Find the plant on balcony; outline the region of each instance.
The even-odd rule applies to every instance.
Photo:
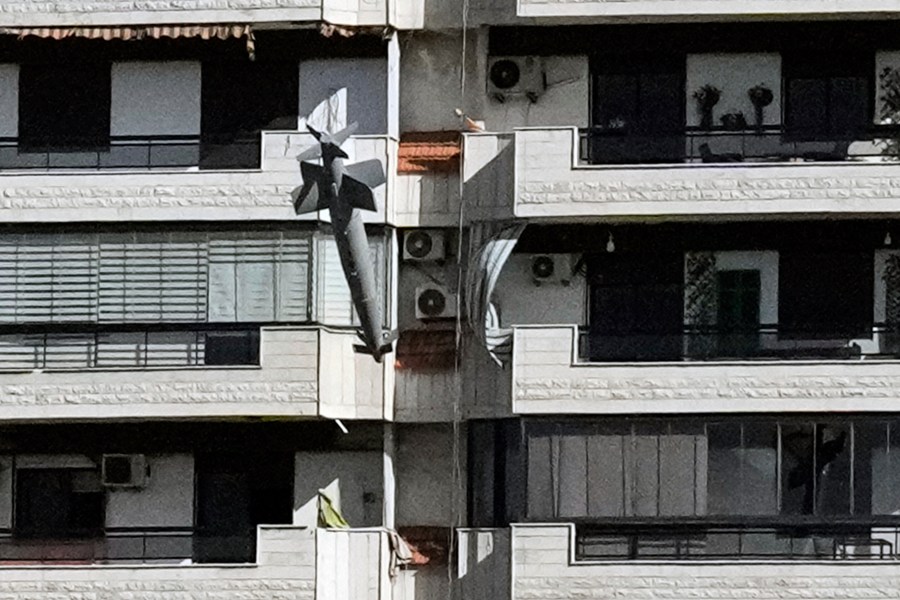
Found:
[[[764,109],[772,103],[774,99],[774,95],[771,89],[764,84],[762,83],[752,87],[748,90],[748,96],[754,107],[755,124],[757,129],[761,131],[764,125]]]
[[[700,128],[707,130],[711,129],[713,125],[713,108],[719,101],[721,97],[721,90],[710,84],[706,84],[693,93],[693,97],[696,102],[698,112],[700,116]]]
[[[747,122],[744,114],[740,111],[731,111],[721,116],[720,120],[724,129],[730,131],[739,131],[747,128]]]
[[[879,74],[880,105],[879,118],[881,125],[893,126],[895,129],[900,123],[900,70],[889,67],[885,67]],[[880,141],[882,155],[897,159],[900,155],[900,140],[896,134]]]

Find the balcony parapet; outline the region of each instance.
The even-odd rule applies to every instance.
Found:
[[[466,201],[473,219],[507,219],[512,217],[547,220],[561,220],[651,216],[883,214],[893,214],[900,199],[900,170],[892,161],[792,162],[743,162],[659,164],[586,165],[581,163],[582,146],[579,131],[574,128],[527,128],[514,131],[512,150],[502,144],[511,134],[479,134],[466,136],[467,150],[481,150],[468,152],[466,168]]]
[[[575,562],[575,527],[570,524],[526,525],[511,526],[511,547],[513,580],[511,597],[515,600],[545,596],[550,593],[559,598],[601,597],[613,591],[624,596],[645,594],[648,586],[658,589],[679,590],[678,598],[717,596],[727,587],[731,598],[787,597],[801,590],[813,597],[830,597],[836,594],[849,600],[859,600],[872,597],[893,597],[900,592],[900,584],[893,575],[896,569],[894,561],[833,560],[785,561],[702,561],[610,562],[603,563]]]
[[[151,146],[135,146],[134,163],[108,168],[93,154],[84,156],[84,163],[46,170],[44,157],[32,168],[0,171],[4,191],[0,199],[0,215],[4,222],[62,222],[183,221],[306,220],[326,219],[324,211],[296,217],[291,204],[290,192],[302,182],[295,156],[312,142],[312,137],[298,132],[262,132],[261,155],[254,168],[210,170],[202,170],[197,166],[154,166]],[[355,162],[377,158],[384,164],[389,182],[375,191],[377,212],[364,211],[364,221],[371,223],[387,223],[392,212],[387,204],[393,182],[391,166],[395,164],[396,143],[385,136],[359,136],[349,140],[345,147]],[[3,156],[0,152],[0,169],[3,169]]]
[[[269,327],[261,329],[260,364],[256,366],[208,366],[147,368],[7,370],[3,372],[0,387],[0,421],[45,419],[174,418],[256,416],[355,418],[379,419],[385,414],[384,398],[388,397],[388,364],[376,364],[369,356],[356,354],[353,349],[357,339],[355,330],[337,330],[309,327]]]
[[[0,4],[0,27],[85,27],[150,25],[180,23],[207,24],[308,22],[313,23],[324,21],[336,25],[351,27],[392,26],[399,29],[414,29],[422,27],[423,7],[422,0],[401,0],[395,3],[384,0],[297,0],[256,2],[249,0],[163,0],[147,3],[130,0],[91,0],[62,4],[32,0],[10,0]]]
[[[803,14],[808,15],[841,13],[846,14],[861,14],[896,10],[895,6],[884,0],[876,0],[827,6],[815,0],[796,0],[788,3],[771,0],[755,0],[736,6],[731,3],[714,0],[695,0],[688,2],[675,2],[671,0],[626,0],[614,2],[599,0],[516,0],[517,16],[544,19],[604,18],[630,16],[677,16],[708,15],[749,16]]]
[[[227,565],[120,565],[116,566],[75,564],[63,565],[0,565],[0,588],[14,597],[26,590],[31,597],[40,598],[102,593],[110,599],[119,600],[136,596],[184,598],[188,600],[207,598],[212,595],[223,600],[238,600],[250,597],[286,597],[309,600],[317,598],[358,598],[362,600],[389,600],[392,582],[388,576],[389,560],[387,533],[381,529],[326,530],[289,526],[259,526],[256,563]]]
[[[595,414],[732,413],[762,411],[805,412],[889,411],[895,409],[900,398],[900,360],[772,360],[700,362],[590,363],[578,361],[578,328],[574,326],[523,326],[514,328],[511,407],[514,414]]]

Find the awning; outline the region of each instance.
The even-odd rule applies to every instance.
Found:
[[[252,58],[255,51],[255,39],[250,25],[171,25],[128,27],[45,27],[0,28],[0,34],[15,35],[20,40],[30,37],[59,40],[70,38],[134,41],[146,39],[169,39],[198,37],[205,40],[217,39],[221,40],[246,38],[247,50]]]
[[[458,172],[461,150],[460,146],[461,136],[460,131],[439,131],[437,132],[421,132],[405,133],[401,135],[398,150],[398,173],[404,174],[430,172],[446,172],[451,173]]]

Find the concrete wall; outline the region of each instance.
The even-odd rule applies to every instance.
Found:
[[[453,110],[459,108],[475,120],[484,121],[487,131],[509,131],[517,127],[542,126],[564,126],[587,127],[589,114],[589,93],[588,60],[586,56],[551,56],[542,58],[548,87],[535,104],[523,97],[511,97],[503,104],[487,96],[487,30],[472,30],[467,34],[466,45],[465,91],[463,95],[460,67],[462,55],[462,36],[457,32],[430,32],[408,38],[404,41],[401,59],[400,131],[430,131],[459,129],[462,123]]]
[[[877,597],[894,597],[900,594],[900,585],[891,562],[861,564],[857,561],[795,562],[733,562],[697,563],[690,561],[660,563],[656,562],[574,563],[571,544],[572,529],[565,525],[515,525],[511,528],[512,584],[511,598],[519,600],[540,598],[558,600],[614,597],[629,600],[652,598],[687,600],[703,597],[748,600],[758,598],[785,599],[800,596],[811,598],[843,598],[847,600],[860,600]]]
[[[113,488],[108,491],[106,503],[106,527],[132,527],[139,528],[162,527],[192,527],[194,522],[194,461],[191,455],[171,455],[148,455],[146,459],[150,474],[145,487],[137,489],[119,489]]]
[[[174,62],[135,62],[113,63],[111,75],[111,94],[110,133],[114,136],[168,135],[200,135],[200,118],[201,68],[199,62],[178,61]]]
[[[355,59],[338,58],[334,59],[319,59],[304,61],[300,64],[300,96],[299,101],[300,129],[305,131],[305,122],[317,128],[335,132],[356,121],[359,125],[357,135],[387,134],[387,62],[385,58]]]
[[[535,324],[586,324],[586,281],[583,275],[574,275],[568,285],[555,281],[536,285],[532,276],[531,267],[533,255],[513,254],[504,266],[495,291],[495,301],[503,326]]]
[[[458,599],[495,599],[508,598],[510,594],[510,558],[509,553],[510,529],[459,529],[458,534],[458,555],[456,573]]]
[[[388,574],[389,550],[387,536],[383,530],[326,530],[318,529],[316,533],[316,598],[322,600],[389,600],[391,596],[392,581]]]
[[[685,85],[687,126],[696,126],[700,125],[700,116],[693,94],[705,85],[712,85],[721,90],[722,94],[719,101],[713,110],[713,126],[720,126],[719,116],[729,112],[742,112],[751,128],[755,123],[755,110],[748,96],[748,90],[756,85],[763,84],[773,92],[774,99],[770,105],[764,109],[764,125],[776,125],[781,123],[781,56],[776,53],[735,53],[733,54],[688,54],[686,65],[686,81]]]
[[[900,397],[900,361],[825,361],[677,363],[574,364],[575,328],[525,328],[515,329],[513,364],[513,412],[520,414],[602,414],[707,412],[721,413],[767,411],[792,412],[847,412],[892,411]]]
[[[465,497],[465,476],[461,473],[460,485],[455,494],[453,484],[453,431],[450,425],[437,424],[397,425],[395,466],[397,475],[396,490],[396,527],[413,526],[426,526],[447,527],[452,524],[454,497],[463,504]]]
[[[352,527],[369,527],[381,525],[383,500],[382,452],[348,452],[302,452],[295,454],[294,525],[316,527],[318,522],[318,491],[323,490],[332,501]]]

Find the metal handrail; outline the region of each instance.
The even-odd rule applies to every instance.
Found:
[[[589,328],[579,328],[579,359],[588,362],[683,360],[713,361],[718,360],[791,360],[814,359],[858,360],[866,358],[900,358],[900,325],[880,323],[862,326],[828,330],[814,327],[791,327],[774,324],[763,324],[755,327],[731,328],[709,325],[685,325],[678,329],[666,331],[640,330],[597,333],[592,333]],[[659,358],[661,348],[665,348],[666,359]],[[634,356],[629,356],[629,348],[633,351]]]
[[[177,168],[222,169],[258,169],[260,165],[261,136],[251,136],[147,135],[143,136],[111,136],[103,140],[54,138],[51,142],[32,142],[15,137],[0,137],[0,170],[52,170],[56,169],[97,170]],[[236,150],[239,156],[232,156]]]
[[[844,559],[897,560],[900,547],[900,527],[860,523],[845,524],[809,523],[774,523],[769,524],[723,525],[696,523],[676,525],[667,524],[625,525],[577,525],[575,553],[577,561],[630,560],[760,560],[839,560]]]
[[[749,126],[745,129],[731,130],[719,127],[707,130],[694,127],[686,127],[677,131],[647,133],[597,127],[581,129],[579,155],[582,162],[590,164],[697,163],[844,161],[864,160],[895,161],[900,159],[900,126],[874,126],[862,131],[847,133],[826,133],[814,131],[802,131],[780,126],[767,126],[759,128]]]

